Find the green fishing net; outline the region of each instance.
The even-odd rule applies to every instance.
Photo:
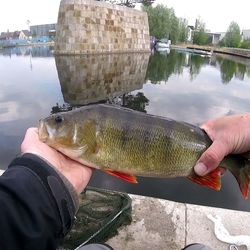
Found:
[[[87,187],[85,192],[81,194],[80,199],[80,205],[79,210],[76,216],[76,220],[69,234],[65,238],[64,242],[59,249],[61,250],[65,249],[74,249],[80,246],[85,245],[91,243],[102,243],[116,234],[119,227],[123,225],[127,225],[131,223],[131,199],[127,194],[90,187]]]

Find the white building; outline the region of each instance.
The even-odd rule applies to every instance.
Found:
[[[250,39],[250,29],[248,30],[242,30],[242,40],[245,40]]]
[[[212,37],[212,44],[216,45],[217,44],[225,37],[226,32],[214,32],[216,33],[211,33]]]
[[[187,40],[188,42],[192,42],[192,33],[194,30],[194,26],[190,25],[188,25],[188,36]]]
[[[49,34],[51,31],[55,31],[56,29],[56,24],[44,24],[40,25],[36,25],[30,26],[30,31],[32,36],[35,37],[49,36]]]

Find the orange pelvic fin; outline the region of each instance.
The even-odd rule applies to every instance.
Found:
[[[116,171],[106,168],[102,170],[109,174],[113,176],[117,177],[127,182],[132,183],[138,183],[136,177],[132,175],[123,173]]]
[[[199,176],[194,173],[193,173],[189,176],[187,178],[198,184],[205,186],[206,186],[215,190],[220,190],[221,186],[221,176],[222,172],[220,168],[217,168],[208,174],[204,176]]]

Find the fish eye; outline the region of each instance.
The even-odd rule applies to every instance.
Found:
[[[57,115],[55,118],[55,122],[58,123],[60,123],[64,120],[62,116],[61,115]]]

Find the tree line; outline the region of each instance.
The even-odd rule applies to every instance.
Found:
[[[158,39],[164,38],[168,38],[174,44],[187,42],[188,38],[188,22],[186,19],[177,17],[173,8],[169,8],[164,5],[161,4],[154,7],[152,7],[152,5],[147,6],[143,5],[142,9],[148,14],[149,28],[150,35],[155,37]]]
[[[239,26],[236,22],[232,21],[229,26],[226,32],[224,37],[220,40],[219,45],[219,46],[224,47],[242,48],[246,49],[250,49],[250,39],[246,39],[242,40],[241,31]],[[210,41],[209,36],[206,31],[205,24],[200,18],[196,20],[196,22],[193,34],[193,42],[194,44],[203,45],[207,45],[211,44],[211,39]]]
[[[158,39],[165,38],[170,39],[173,44],[180,43],[184,43],[188,42],[188,38],[189,30],[188,23],[187,19],[177,17],[173,8],[169,8],[165,5],[160,4],[153,7],[152,5],[156,0],[96,0],[99,1],[106,1],[111,3],[125,6],[134,8],[137,2],[142,4],[142,10],[148,13],[149,29],[150,35],[155,37]],[[250,49],[250,39],[242,40],[241,35],[241,31],[239,25],[235,22],[231,22],[228,28],[224,37],[220,41],[218,46],[225,47],[230,47],[239,48]],[[212,43],[211,38],[206,30],[206,24],[201,18],[197,18],[192,33],[192,40],[193,44],[202,45],[208,45]]]
[[[133,8],[135,7],[136,3],[140,3],[144,6],[150,6],[156,1],[154,0],[95,0],[98,1],[103,1],[108,2],[112,4],[115,4],[128,7]]]

